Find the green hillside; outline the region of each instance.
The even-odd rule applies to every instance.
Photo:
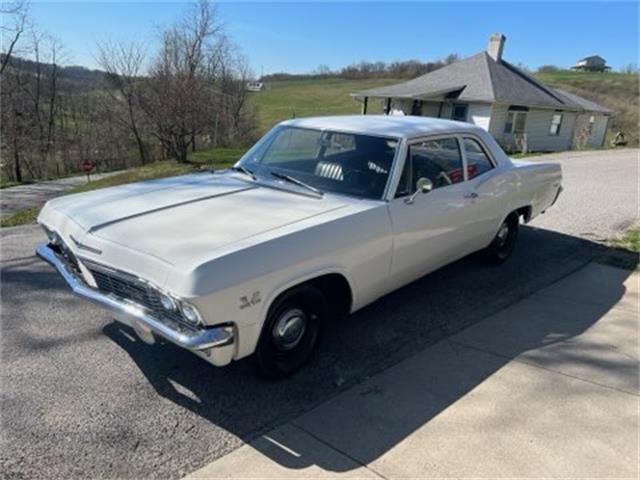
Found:
[[[401,80],[390,79],[350,80],[335,78],[315,79],[270,81],[265,83],[265,90],[251,94],[258,111],[260,135],[278,122],[295,117],[300,117],[320,115],[333,115],[355,113],[359,113],[362,105],[350,96],[350,92],[396,83]],[[375,102],[370,102],[369,111],[376,107],[382,112],[382,105],[371,105]]]
[[[263,133],[276,123],[289,118],[317,115],[330,115],[360,112],[361,104],[348,95],[354,91],[395,83],[400,80],[391,79],[348,80],[337,78],[320,79],[287,80],[266,82],[264,91],[251,94],[258,111],[259,125],[259,133]],[[639,86],[638,75],[617,73],[590,73],[567,71],[536,74],[544,83],[570,91],[608,107],[618,112],[610,124],[610,132],[624,131],[632,145],[638,145]],[[381,102],[369,102],[369,112],[382,112]]]

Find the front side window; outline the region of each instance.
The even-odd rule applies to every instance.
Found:
[[[507,119],[505,123],[504,133],[511,134],[521,134],[525,132],[526,118],[527,112],[523,111],[509,111],[507,115]]]
[[[261,140],[243,156],[238,165],[254,173],[260,179],[274,180],[274,174],[284,174],[323,192],[327,191],[372,199],[381,199],[385,190],[398,144],[398,139],[323,130],[283,126],[276,128]]]
[[[463,142],[464,144],[467,166],[468,179],[470,180],[494,168],[491,161],[483,147],[475,139],[469,138],[464,138]]]
[[[418,182],[422,177],[427,178],[432,182],[434,190],[464,181],[461,152],[458,143],[454,137],[445,139],[431,140],[409,146],[407,157],[395,197],[400,197],[412,194],[416,191]]]
[[[553,114],[550,127],[550,132],[549,130],[550,135],[559,135],[563,116],[561,113],[556,113],[554,114]]]
[[[467,115],[468,105],[464,104],[453,104],[452,109],[452,114],[451,119],[457,121],[466,121],[467,119]]]

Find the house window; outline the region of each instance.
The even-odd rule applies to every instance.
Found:
[[[451,119],[457,121],[463,121],[463,122],[467,120],[467,116],[468,106],[467,104],[453,104],[452,107]]]
[[[527,111],[509,111],[507,115],[507,119],[505,125],[504,133],[511,134],[521,134],[525,132],[526,121]]]
[[[554,113],[551,121],[549,133],[551,135],[555,135],[555,136],[559,135],[560,131],[561,123],[562,123],[563,115],[562,113]]]
[[[411,111],[411,115],[414,116],[421,116],[422,114],[422,110],[423,102],[420,100],[414,100],[412,104]]]

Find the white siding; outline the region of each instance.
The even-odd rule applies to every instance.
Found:
[[[527,147],[529,151],[556,151],[567,150],[571,148],[573,143],[573,137],[574,125],[576,118],[576,113],[564,111],[559,113],[563,114],[559,135],[554,135],[550,134],[550,128],[552,117],[557,112],[551,109],[539,109],[531,108],[527,114],[525,129],[527,140]],[[492,135],[502,144],[506,146],[513,146],[514,142],[513,135],[503,133],[507,117],[508,110],[508,106],[504,105],[493,105],[492,114],[489,130]]]
[[[527,147],[529,151],[557,151],[568,150],[577,146],[579,136],[589,125],[589,119],[593,115],[595,120],[591,129],[591,133],[584,146],[591,147],[601,146],[604,142],[608,123],[608,116],[586,112],[579,115],[575,112],[564,111],[559,135],[550,134],[551,120],[556,111],[552,109],[542,109],[530,108],[527,114],[526,127]],[[503,133],[507,117],[509,105],[499,104],[468,103],[467,121],[489,131],[497,141],[507,148],[515,149],[514,135]],[[424,101],[421,115],[431,117],[451,118],[452,102],[430,102]],[[407,115],[411,114],[412,99],[392,99],[392,109],[401,110]]]
[[[589,142],[589,146],[597,147],[603,145],[604,143],[608,125],[608,117],[601,115],[596,115],[594,128]]]
[[[489,104],[469,104],[468,115],[467,121],[488,131],[492,112],[492,106]]]
[[[492,113],[489,127],[489,131],[498,141],[501,140],[503,134],[507,116],[508,106],[498,104],[494,104],[492,108]]]
[[[406,99],[398,99],[394,98],[391,102],[391,110],[399,110],[403,111],[405,115],[409,115],[411,112],[411,108],[414,100]]]
[[[413,102],[413,100],[409,99],[392,99],[391,106],[392,110],[394,109],[403,111],[405,115],[409,115],[411,113]],[[440,102],[423,102],[422,109],[422,116],[437,117],[440,107]]]
[[[423,103],[422,112],[422,116],[433,117],[438,117],[438,115],[440,108],[440,102],[425,102]]]
[[[608,117],[604,115],[601,115],[594,113],[587,112],[579,115],[576,121],[573,143],[573,148],[596,147],[602,146],[604,143],[608,125]],[[589,120],[592,115],[594,118],[594,122],[591,128],[591,133],[586,142],[580,145],[582,138],[581,138],[584,131],[589,129]]]
[[[478,103],[467,103],[468,107],[467,118],[467,122],[471,123],[488,130],[491,117],[492,107],[490,104]],[[432,102],[424,101],[422,105],[422,116],[432,117],[451,118],[453,102],[449,102],[440,103],[442,102]],[[401,110],[405,115],[410,115],[413,103],[413,99],[402,99],[394,98],[391,102],[391,110]]]
[[[440,113],[440,117],[442,118],[449,119],[451,118],[452,109],[452,105],[449,103],[445,102],[442,106]]]

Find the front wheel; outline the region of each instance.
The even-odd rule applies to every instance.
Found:
[[[312,286],[302,286],[285,293],[275,301],[268,314],[255,353],[255,364],[258,375],[264,378],[273,379],[283,378],[292,374],[306,364],[314,352],[318,344],[322,323],[326,314],[326,307],[324,297],[318,289]]]
[[[515,213],[511,213],[504,221],[501,225],[496,235],[490,245],[484,251],[485,257],[491,264],[500,264],[506,261],[511,255],[514,249],[517,240],[519,229],[519,216]]]

